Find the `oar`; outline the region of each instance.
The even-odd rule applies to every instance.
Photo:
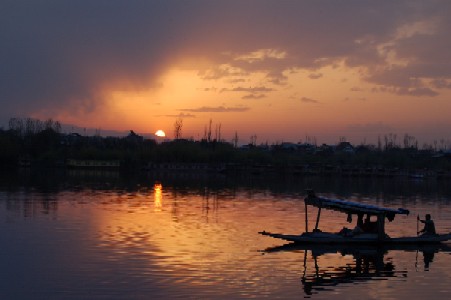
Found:
[[[415,270],[418,271],[418,254],[419,250],[417,247],[416,252],[415,266]],[[417,216],[417,237],[419,234],[419,222],[420,218],[419,217],[419,213]]]
[[[420,218],[418,213],[417,218],[417,237],[419,234],[419,222]]]
[[[418,271],[418,254],[419,250],[417,246],[416,254],[415,265],[415,270]]]
[[[418,268],[418,254],[419,250],[417,247],[416,252],[415,266],[415,270],[418,271],[417,266]],[[417,237],[419,234],[419,213],[417,216]]]

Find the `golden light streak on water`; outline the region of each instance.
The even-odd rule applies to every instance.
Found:
[[[162,193],[162,188],[163,190],[162,184],[158,183],[155,183],[154,186],[154,211],[157,212],[161,211],[162,209],[163,204],[162,203],[163,198]]]

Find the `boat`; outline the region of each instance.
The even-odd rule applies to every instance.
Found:
[[[262,231],[258,234],[296,243],[317,244],[414,244],[424,244],[439,243],[451,240],[451,233],[445,234],[435,234],[425,233],[417,236],[397,237],[390,237],[385,232],[385,219],[390,222],[394,220],[396,215],[409,215],[409,210],[402,208],[395,209],[382,207],[337,199],[331,199],[317,196],[312,190],[309,190],[305,199],[305,232],[301,234],[285,234]],[[357,215],[357,226],[353,230],[345,228],[335,233],[322,231],[318,228],[322,209],[334,210],[347,214],[350,223],[353,215]],[[315,228],[311,231],[308,230],[308,206],[312,206],[318,208]],[[366,215],[365,223],[362,219]],[[376,221],[371,221],[372,218],[376,218]]]

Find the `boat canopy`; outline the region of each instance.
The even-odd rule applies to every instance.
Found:
[[[349,214],[358,214],[381,215],[385,215],[389,221],[393,220],[396,214],[402,214],[409,215],[409,210],[401,208],[396,209],[380,207],[373,205],[364,204],[360,203],[347,201],[336,199],[330,199],[321,197],[317,197],[313,192],[309,192],[308,196],[305,199],[305,204],[314,206],[320,208],[328,209],[338,211]]]

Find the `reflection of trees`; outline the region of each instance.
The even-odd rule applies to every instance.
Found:
[[[226,195],[224,190],[219,190],[211,189],[207,187],[203,187],[202,189],[176,188],[170,189],[171,196],[172,202],[171,212],[174,221],[178,222],[180,218],[179,217],[180,214],[179,209],[182,205],[186,205],[190,206],[194,203],[195,206],[198,202],[192,202],[191,200],[200,197],[200,207],[202,215],[204,216],[207,222],[209,221],[210,213],[213,212],[217,213],[219,209],[219,205],[220,199],[230,198],[230,193],[226,191]],[[190,201],[187,201],[188,198]]]
[[[211,213],[211,209],[218,210],[221,200],[234,199],[240,195],[247,198],[258,200],[261,195],[278,199],[304,199],[306,188],[312,188],[322,195],[354,200],[368,198],[376,204],[391,206],[392,202],[405,207],[412,207],[411,201],[422,202],[433,200],[436,205],[450,205],[451,186],[445,182],[437,181],[418,183],[400,179],[387,179],[324,177],[315,176],[299,177],[274,176],[262,174],[258,176],[242,175],[225,176],[214,173],[178,173],[174,172],[164,173],[130,173],[92,170],[36,169],[21,169],[12,171],[0,172],[0,188],[10,192],[28,190],[51,194],[67,190],[88,189],[92,190],[135,193],[145,189],[153,189],[152,183],[158,181],[164,185],[165,193],[170,193],[174,201],[172,207],[174,216],[178,215],[177,208],[181,199],[191,197],[202,197],[202,211],[206,214]],[[48,203],[49,210],[52,204]]]
[[[310,176],[288,176],[269,174],[252,175],[246,174],[237,174],[226,176],[215,174],[193,174],[187,173],[179,174],[175,173],[157,174],[158,180],[164,182],[166,187],[192,189],[200,191],[205,187],[211,190],[225,190],[245,191],[249,197],[263,192],[278,197],[304,197],[306,188],[311,188],[319,193],[331,195],[341,198],[357,197],[374,199],[382,204],[400,200],[406,201],[417,200],[422,198],[431,199],[431,195],[444,196],[451,196],[451,185],[443,181],[434,181],[414,182],[400,178],[353,178]],[[449,197],[440,197],[439,202],[448,201]]]
[[[351,197],[358,198],[369,198],[374,199],[382,204],[401,199],[406,202],[408,208],[410,200],[426,199],[430,200],[431,196],[435,196],[437,201],[450,205],[451,187],[446,181],[435,181],[413,182],[408,180],[395,178],[355,178],[306,176],[288,176],[269,174],[251,175],[245,174],[222,175],[217,173],[199,172],[191,172],[133,173],[92,170],[34,169],[23,169],[19,170],[0,173],[0,186],[4,185],[9,189],[22,186],[31,186],[43,191],[53,191],[62,190],[72,186],[84,186],[94,189],[126,189],[130,191],[138,190],[138,186],[148,186],[152,182],[158,181],[163,183],[167,191],[184,194],[188,191],[202,196],[206,187],[210,193],[224,194],[229,198],[231,194],[244,190],[250,198],[256,194],[265,193],[275,197],[292,198],[304,197],[306,188],[310,188],[321,194],[347,199]]]
[[[24,193],[19,193],[10,194],[8,193],[6,197],[6,210],[17,213],[22,215],[23,217],[30,218],[36,217],[40,215],[48,215],[56,218],[58,207],[58,202],[55,195],[50,194]]]

